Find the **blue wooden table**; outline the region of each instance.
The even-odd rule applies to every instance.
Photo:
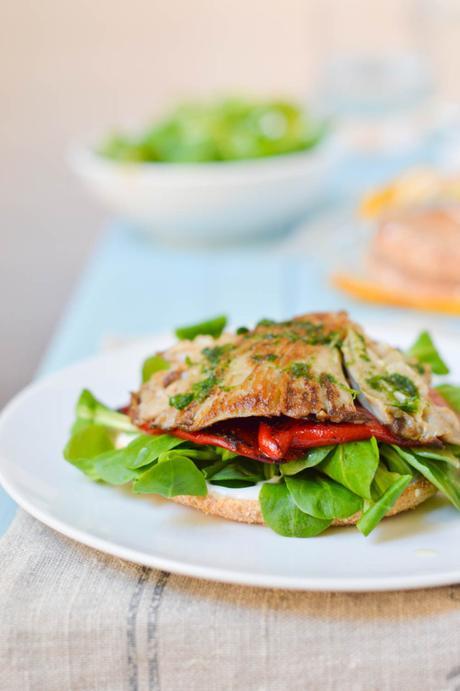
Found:
[[[100,348],[104,338],[110,336],[133,338],[167,330],[175,326],[229,311],[233,322],[239,324],[249,323],[263,316],[281,318],[306,311],[350,308],[356,317],[366,316],[370,309],[351,301],[332,289],[328,283],[326,267],[314,256],[279,253],[273,244],[211,250],[175,249],[157,246],[141,235],[137,235],[121,224],[113,224],[97,244],[55,334],[39,372],[41,376],[94,353]],[[420,159],[419,153],[415,158],[396,158],[386,161],[345,161],[337,170],[331,184],[335,204],[342,198],[357,197],[361,191]],[[15,514],[15,505],[0,487],[0,536],[5,530]],[[431,161],[431,155],[424,152],[421,160]],[[389,310],[381,310],[382,316],[392,314]]]

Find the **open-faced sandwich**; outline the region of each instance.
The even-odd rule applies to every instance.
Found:
[[[223,333],[227,321],[222,317],[176,331],[179,341],[169,349],[148,358],[143,365],[143,383],[126,408],[114,411],[99,402],[88,390],[83,391],[77,404],[77,418],[63,456],[94,480],[117,485],[132,483],[133,492],[160,495],[215,516],[248,523],[264,523],[283,536],[314,537],[331,526],[355,525],[367,536],[383,518],[416,506],[440,490],[460,511],[460,388],[447,384],[431,386],[431,374],[449,373],[427,332],[422,333],[408,353],[371,339],[345,312],[307,314],[282,323],[264,319],[253,329],[240,328],[234,333]]]

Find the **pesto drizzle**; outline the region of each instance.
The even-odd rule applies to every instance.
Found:
[[[190,391],[182,394],[178,394],[169,398],[169,405],[179,410],[184,409],[194,401],[203,402],[210,394],[214,387],[218,385],[220,381],[218,374],[218,369],[223,370],[227,363],[222,364],[222,359],[234,348],[234,344],[225,344],[205,348],[201,351],[205,361],[202,363],[201,370],[205,377],[201,380],[193,384]]]
[[[376,391],[385,392],[390,396],[392,405],[408,413],[413,413],[417,412],[420,402],[420,393],[413,381],[406,376],[399,373],[394,373],[387,375],[375,375],[367,379],[368,385]],[[399,400],[397,393],[404,398]]]

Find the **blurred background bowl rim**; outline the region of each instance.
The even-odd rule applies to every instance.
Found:
[[[222,161],[180,163],[160,162],[121,162],[112,160],[96,152],[92,146],[82,143],[75,143],[70,146],[68,152],[68,159],[71,169],[76,173],[86,177],[90,167],[101,173],[116,175],[123,174],[154,182],[166,182],[175,178],[189,182],[203,180],[217,184],[230,180],[241,183],[244,177],[253,178],[259,174],[269,179],[288,176],[304,167],[313,168],[316,162],[338,158],[345,149],[344,140],[335,132],[329,132],[323,141],[310,149],[256,158]]]

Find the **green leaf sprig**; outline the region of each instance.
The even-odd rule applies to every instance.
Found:
[[[209,335],[216,339],[221,335],[227,324],[227,317],[224,315],[220,315],[196,324],[176,328],[175,334],[179,340],[193,340],[200,335]]]
[[[436,347],[431,336],[428,331],[422,331],[408,351],[408,355],[414,358],[420,365],[429,365],[433,374],[444,375],[449,373],[449,369]]]

